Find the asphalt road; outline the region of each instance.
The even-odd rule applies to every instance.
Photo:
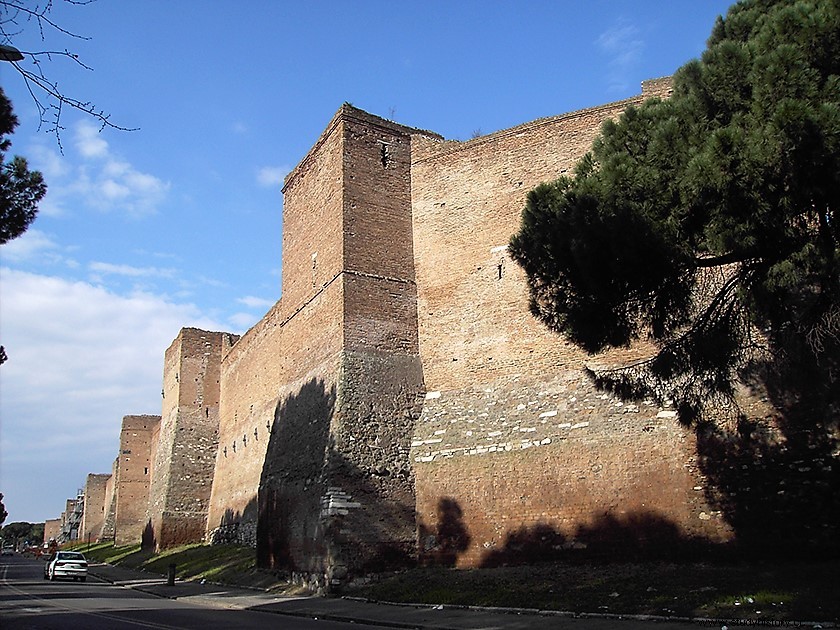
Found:
[[[4,630],[101,630],[147,628],[162,630],[208,630],[217,628],[247,630],[261,628],[344,630],[351,628],[370,628],[375,626],[299,618],[256,611],[224,609],[157,597],[137,590],[111,584],[90,576],[85,583],[70,581],[44,581],[43,576],[43,562],[15,554],[0,557],[0,627]]]

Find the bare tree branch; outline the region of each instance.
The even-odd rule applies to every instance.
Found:
[[[45,127],[46,133],[54,133],[59,149],[63,152],[61,133],[64,129],[61,120],[65,105],[95,119],[100,125],[100,131],[106,128],[135,132],[136,128],[119,125],[110,120],[110,115],[90,102],[70,96],[59,87],[59,83],[45,72],[43,59],[52,62],[56,57],[70,60],[83,69],[91,71],[91,67],[84,63],[76,53],[66,50],[53,50],[20,51],[25,61],[6,59],[22,77],[39,113],[39,130]],[[38,29],[42,43],[46,40],[49,33],[57,34],[79,40],[91,39],[70,31],[54,21],[50,16],[53,6],[53,0],[31,7],[26,5],[26,0],[0,0],[0,40],[11,45],[16,37],[22,33],[28,23],[34,23]],[[96,0],[62,0],[67,4],[81,6],[91,4]]]

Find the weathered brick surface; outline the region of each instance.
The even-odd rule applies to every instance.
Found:
[[[149,490],[153,443],[153,434],[159,430],[160,416],[148,415],[130,415],[123,418],[120,436],[120,451],[117,464],[119,471],[115,487],[116,503],[114,525],[114,539],[116,545],[134,544],[140,541],[148,522]]]
[[[343,285],[340,274],[343,264],[342,228],[343,220],[341,136],[343,123],[338,114],[308,156],[287,180],[284,208],[283,259],[283,297],[225,356],[221,369],[220,436],[208,523],[208,537],[212,540],[232,540],[256,546],[261,482],[273,474],[277,450],[285,451],[286,444],[311,448],[306,434],[286,430],[280,436],[281,412],[290,401],[296,401],[302,390],[317,382],[324,391],[334,391],[342,340],[342,313]],[[319,409],[319,432],[330,425],[331,412],[325,417]],[[320,478],[320,466],[314,468],[305,478]],[[323,445],[318,461],[323,462]]]
[[[61,518],[54,519],[45,519],[44,541],[47,543],[58,538],[61,530]]]
[[[146,533],[148,543],[157,549],[204,540],[210,496],[215,469],[218,439],[220,388],[220,368],[222,353],[228,350],[239,337],[227,333],[211,332],[185,327],[166,352],[164,366],[162,420],[154,445],[154,459],[150,489],[149,514],[151,530]]]
[[[111,473],[106,474],[88,474],[84,491],[84,509],[79,534],[80,538],[96,542],[100,541],[105,520],[106,512],[106,490],[111,477]]]
[[[112,465],[112,471],[106,483],[104,500],[105,512],[102,528],[100,536],[100,540],[113,540],[115,533],[116,511],[116,501],[117,497],[116,490],[118,486],[119,470],[119,465],[120,459],[118,455]]]
[[[260,483],[271,461],[267,455],[270,440],[287,439],[292,443],[305,444],[309,438],[305,433],[275,437],[279,410],[290,397],[295,397],[308,382],[322,382],[326,390],[334,389],[340,350],[340,314],[341,282],[332,282],[311,299],[306,307],[285,321],[279,304],[235,345],[225,358],[222,366],[219,445],[208,522],[208,534],[211,539],[237,541],[256,546],[257,506]],[[295,345],[294,339],[309,340],[306,344]]]
[[[584,365],[615,366],[646,355],[644,344],[591,357],[532,317],[524,275],[505,250],[517,228],[529,189],[572,170],[606,120],[650,96],[668,97],[670,80],[645,81],[640,97],[532,122],[465,142],[450,142],[343,105],[308,154],[287,178],[284,189],[283,296],[238,342],[219,333],[190,330],[177,338],[165,359],[163,423],[148,428],[149,450],[155,461],[148,523],[156,536],[175,541],[194,536],[206,508],[206,538],[254,545],[260,565],[307,572],[316,587],[343,580],[348,574],[406,564],[414,558],[460,566],[513,562],[574,549],[628,548],[661,551],[690,540],[725,541],[734,535],[723,516],[709,508],[710,482],[701,475],[695,434],[679,426],[673,410],[623,402],[595,389],[584,373]],[[104,535],[120,534],[128,487],[140,501],[144,482],[122,453],[106,490]],[[764,402],[751,400],[744,407],[755,418],[771,415]],[[216,406],[218,410],[218,442],[212,471],[206,464],[213,447]]]
[[[412,415],[423,383],[417,348],[416,303],[410,204],[410,134],[405,129],[344,105],[309,154],[286,180],[284,210],[283,297],[274,308],[231,349],[222,364],[220,441],[208,528],[211,539],[257,543],[261,565],[291,568],[321,575],[324,581],[374,563],[402,562],[414,552],[414,494],[409,455]]]
[[[647,404],[628,404],[593,389],[583,375],[570,371],[542,379],[516,377],[456,391],[427,393],[422,416],[416,426],[412,450],[417,482],[421,554],[430,557],[440,552],[440,531],[447,514],[441,511],[442,501],[459,507],[459,520],[467,542],[456,556],[459,566],[478,566],[511,545],[511,536],[550,531],[567,545],[586,545],[607,524],[624,526],[627,535],[649,536],[666,528],[675,535],[662,545],[693,537],[721,541],[730,535],[729,529],[705,503],[703,479],[697,467],[693,433],[676,425],[673,412]]]
[[[698,475],[691,434],[679,429],[669,411],[623,404],[595,391],[582,372],[587,361],[614,366],[641,355],[643,346],[592,358],[545,328],[529,314],[527,288],[522,271],[507,257],[505,245],[518,228],[527,193],[538,184],[569,172],[590,146],[603,121],[618,115],[629,104],[640,102],[642,97],[530,123],[464,143],[441,143],[418,138],[412,170],[414,241],[418,288],[420,350],[428,395],[414,436],[412,456],[415,463],[421,530],[434,532],[440,518],[437,512],[442,499],[461,507],[464,531],[469,533],[470,544],[459,552],[459,564],[474,565],[505,544],[511,533],[546,527],[572,542],[577,529],[599,521],[654,515],[673,525],[685,537],[701,535],[720,540],[730,532],[704,502],[703,481]],[[644,95],[668,96],[669,81],[646,82]],[[436,549],[427,540],[420,553]]]

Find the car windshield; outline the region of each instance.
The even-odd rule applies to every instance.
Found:
[[[86,559],[82,553],[74,552],[59,552],[57,558],[61,560],[78,560],[83,561]]]

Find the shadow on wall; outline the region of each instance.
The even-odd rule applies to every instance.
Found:
[[[434,532],[421,522],[418,527],[422,563],[428,565],[451,567],[456,565],[458,557],[469,548],[471,538],[463,521],[463,510],[454,498],[444,497],[439,500],[437,508],[437,528]]]
[[[761,553],[762,549],[773,548],[774,553],[800,557],[804,554],[840,556],[840,386],[840,337],[835,333],[816,339],[796,330],[778,332],[780,349],[771,360],[753,365],[741,375],[756,396],[767,398],[779,413],[773,420],[775,431],[768,431],[767,423],[741,417],[734,429],[728,430],[709,424],[699,424],[696,430],[701,469],[711,482],[708,500],[720,509],[737,534],[739,545],[746,553]]]
[[[322,516],[321,521],[330,546],[328,550],[334,577],[343,580],[350,574],[355,575],[401,569],[416,564],[416,535],[414,494],[408,504],[403,497],[389,495],[389,488],[402,485],[406,481],[400,472],[395,471],[362,469],[331,445],[328,454],[327,471],[332,484],[341,484],[336,494],[331,493],[331,499],[341,501],[344,494],[354,507],[327,510]]]
[[[590,524],[579,525],[571,536],[565,536],[547,524],[538,524],[529,528],[524,527],[508,534],[504,546],[500,549],[489,551],[482,559],[481,566],[485,567],[573,559],[589,560],[630,561],[667,559],[671,560],[707,558],[713,545],[705,539],[684,536],[678,526],[670,520],[652,511],[629,513],[620,517],[610,514],[601,515]]]
[[[259,567],[312,571],[321,570],[320,566],[299,566],[295,559],[307,558],[320,565],[327,551],[323,548],[323,534],[320,530],[319,521],[321,497],[325,494],[324,472],[330,427],[336,400],[335,386],[327,390],[323,381],[312,379],[302,386],[298,392],[279,402],[275,411],[259,487],[257,529],[257,563]]]
[[[148,519],[141,536],[141,548],[154,550],[156,547],[156,538],[153,525],[151,519]]]
[[[778,436],[769,433],[757,422],[741,418],[736,429],[728,430],[711,425],[698,428],[697,439],[700,468],[709,481],[706,493],[709,503],[721,512],[735,532],[739,550],[750,555],[761,554],[770,548],[776,556],[801,557],[811,555],[822,557],[840,555],[840,518],[840,462],[837,439],[819,425],[810,430],[786,423]]]
[[[503,546],[484,552],[478,564],[482,567],[489,567],[557,561],[650,560],[665,559],[669,560],[707,558],[717,547],[705,539],[684,536],[675,523],[654,512],[644,511],[619,517],[609,514],[598,517],[591,524],[579,525],[571,535],[566,535],[548,524],[540,523],[530,527],[523,527],[508,533]],[[464,515],[458,502],[447,496],[439,500],[437,512],[437,526],[433,529],[420,524],[421,561],[423,565],[455,567],[459,557],[469,549],[471,537],[464,522]]]
[[[263,568],[303,572],[326,579],[329,584],[341,582],[349,575],[400,568],[416,563],[416,540],[413,486],[410,471],[389,469],[383,458],[360,458],[357,449],[369,448],[351,436],[336,445],[330,431],[336,411],[336,389],[316,380],[312,380],[277,405],[261,478],[258,499],[257,564]],[[410,501],[393,488],[412,488]],[[373,469],[362,469],[355,461],[369,461]],[[371,423],[379,416],[371,415],[361,421]]]
[[[749,410],[737,409],[734,421],[727,423],[716,421],[713,416],[720,411],[714,404],[702,400],[686,408],[679,420],[695,432],[699,467],[706,479],[706,498],[712,510],[719,510],[735,534],[735,545],[740,554],[760,554],[769,550],[776,556],[833,555],[840,554],[840,504],[840,336],[836,331],[840,316],[827,317],[825,321],[811,328],[801,322],[773,332],[777,346],[771,358],[753,362],[738,375],[755,400],[769,402],[775,411],[762,419],[748,418]],[[601,377],[590,374],[597,388],[610,392],[626,401],[638,402],[647,390],[643,382],[632,379]]]
[[[250,546],[254,546],[255,540],[248,530],[249,524],[257,522],[257,503],[256,498],[252,498],[247,504],[243,511],[226,509],[218,525],[213,532],[210,544],[236,544]]]

